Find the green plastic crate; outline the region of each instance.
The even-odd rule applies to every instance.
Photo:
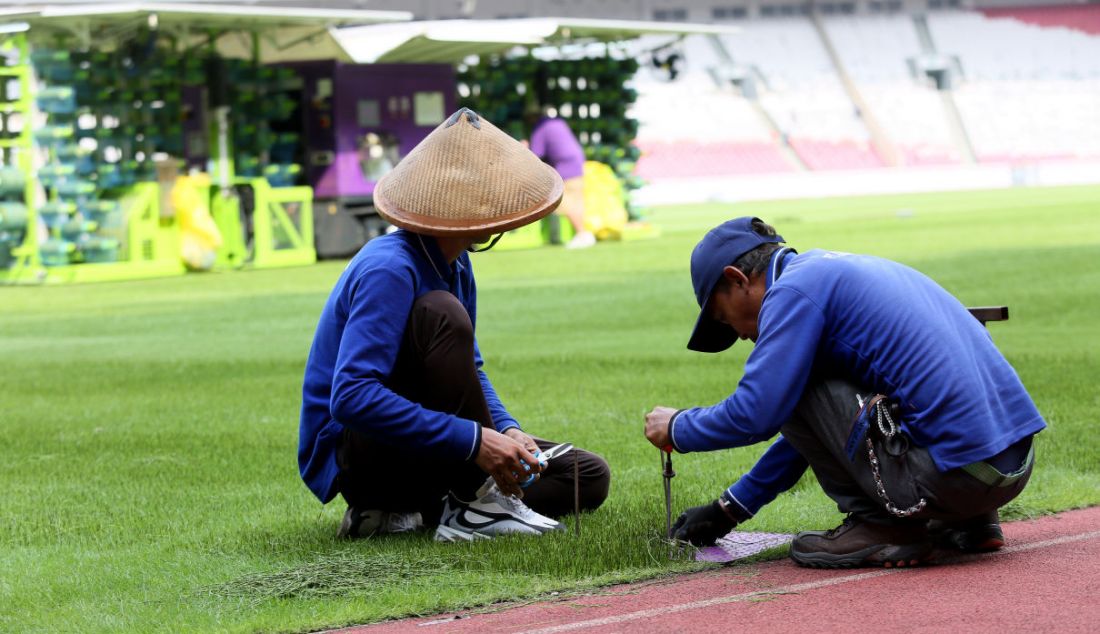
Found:
[[[53,125],[47,125],[34,131],[34,135],[39,142],[50,143],[55,143],[61,141],[65,141],[73,138],[74,134],[74,127],[70,124],[55,124]]]
[[[7,196],[23,196],[26,181],[25,176],[22,171],[15,167],[11,166],[0,167],[0,197]]]
[[[49,267],[64,266],[70,264],[75,251],[75,245],[70,241],[58,239],[50,239],[43,243],[39,247],[39,255],[43,265]]]
[[[11,232],[24,229],[26,226],[28,215],[27,207],[23,203],[15,202],[0,202],[0,231]]]
[[[81,259],[86,263],[103,263],[116,262],[118,259],[120,243],[116,239],[104,237],[93,237],[87,239],[80,243],[79,248]]]

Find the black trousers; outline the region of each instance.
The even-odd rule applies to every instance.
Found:
[[[988,484],[961,468],[939,472],[925,448],[917,445],[904,435],[888,440],[880,433],[873,417],[865,435],[853,436],[853,424],[860,412],[860,399],[867,403],[875,394],[842,380],[812,381],[797,406],[794,415],[780,430],[783,435],[808,462],[824,491],[837,503],[839,510],[876,523],[901,523],[931,519],[960,521],[985,515],[1009,502],[1022,491],[1031,475],[1032,464],[1026,461],[1033,440],[1029,437],[986,461],[1003,467],[1006,462],[1021,472],[1008,483]],[[888,511],[874,476],[866,443],[867,436],[871,439],[885,493],[897,509],[909,509],[925,499],[924,509],[905,518]]]
[[[492,419],[474,362],[474,331],[469,315],[455,296],[445,291],[431,291],[414,302],[395,366],[386,385],[394,392],[431,410],[449,413],[493,429]],[[438,521],[444,496],[450,491],[468,501],[488,476],[472,462],[443,461],[423,455],[414,448],[386,445],[346,428],[337,454],[340,492],[351,507],[402,512],[420,512],[429,525]],[[571,512],[574,507],[574,456],[568,454],[551,462],[538,480],[524,490],[524,501],[532,510],[553,517]],[[575,447],[579,470],[580,509],[589,511],[599,507],[608,495],[611,471],[602,457]],[[537,444],[544,450],[558,443],[535,438]]]

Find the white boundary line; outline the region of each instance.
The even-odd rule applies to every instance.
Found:
[[[778,594],[796,593],[908,571],[908,568],[891,568],[797,584],[775,588],[649,609],[596,619],[575,622],[534,630],[528,630],[526,634],[551,634],[621,623],[682,612],[728,603],[748,600],[762,596]],[[956,561],[997,556],[1045,548],[1092,539],[1100,538],[1100,530],[1086,533],[1066,536],[1004,548],[996,553],[961,558]]]

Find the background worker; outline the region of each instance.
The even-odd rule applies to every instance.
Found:
[[[557,170],[564,182],[564,196],[557,212],[567,217],[575,232],[573,238],[566,244],[566,248],[574,249],[591,247],[596,244],[595,235],[586,229],[584,221],[585,214],[584,171],[585,156],[583,149],[567,122],[559,118],[546,116],[542,107],[536,102],[529,102],[525,111],[525,121],[530,128],[529,150]]]
[[[995,347],[987,330],[953,297],[928,277],[910,268],[881,258],[818,250],[801,255],[780,245],[784,239],[758,218],[731,219],[707,233],[691,254],[691,277],[701,312],[687,347],[695,351],[720,352],[742,338],[755,343],[736,391],[720,404],[681,410],[658,406],[647,415],[645,434],[654,445],[682,452],[714,450],[757,443],[782,433],[750,471],[711,504],[686,510],[675,523],[674,537],[698,544],[710,544],[796,483],[808,465],[847,519],[836,530],[801,532],[792,542],[790,555],[799,565],[829,567],[912,565],[928,559],[934,542],[963,550],[993,550],[1004,544],[997,509],[1017,496],[1030,478],[1034,457],[1032,437],[1046,425],[1012,367]]]
[[[494,235],[536,221],[553,211],[563,194],[561,178],[520,144],[468,109],[461,109],[440,125],[379,182],[374,198],[381,216],[401,230],[370,240],[351,261],[339,279],[322,312],[305,371],[298,460],[302,477],[312,492],[325,504],[340,493],[349,504],[338,534],[349,538],[437,525],[436,539],[451,541],[509,533],[541,534],[560,527],[551,517],[574,509],[574,458],[543,465],[537,453],[555,444],[530,437],[507,411],[482,368],[482,358],[474,335],[476,320],[476,288],[468,249]],[[601,457],[577,449],[581,509],[596,509],[607,496],[611,472]]]

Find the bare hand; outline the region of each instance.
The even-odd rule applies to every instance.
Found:
[[[530,453],[536,456],[540,450],[533,438],[518,428],[514,427],[506,430],[504,434],[520,443]],[[525,488],[539,479],[542,468],[540,462],[540,467],[529,472],[526,472],[520,475],[525,477],[520,478],[521,487]],[[534,475],[533,479],[529,476]]]
[[[505,431],[504,434],[522,444],[526,450],[532,454],[533,454],[540,449],[531,436],[530,436],[517,427],[512,427]]]
[[[678,410],[669,407],[657,406],[646,415],[645,434],[650,443],[662,450],[672,452],[672,445],[669,430],[670,422],[673,416]]]
[[[488,428],[483,428],[480,448],[475,461],[478,467],[493,478],[499,488],[504,494],[522,497],[521,482],[525,481],[530,473],[537,473],[541,470],[538,460],[517,440]]]

